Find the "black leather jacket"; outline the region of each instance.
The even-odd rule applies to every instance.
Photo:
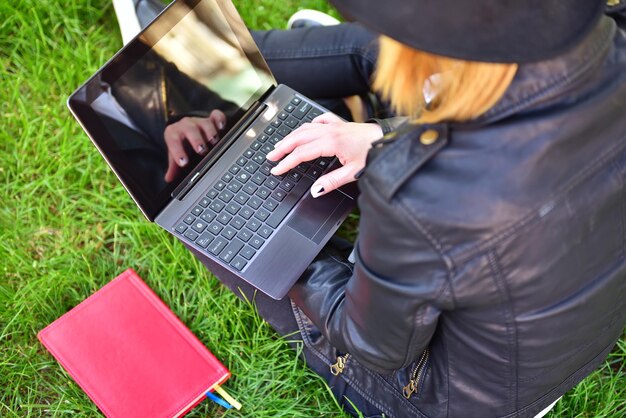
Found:
[[[354,266],[334,254],[322,253],[290,293],[307,346],[385,414],[394,417],[532,417],[580,381],[603,361],[624,328],[626,303],[626,33],[606,16],[586,40],[567,54],[551,61],[521,66],[505,97],[487,114],[472,123],[417,126],[377,145],[370,153],[365,173],[359,180],[361,216]]]

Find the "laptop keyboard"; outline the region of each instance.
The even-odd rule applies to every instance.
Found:
[[[272,175],[269,170],[276,164],[267,160],[266,156],[280,140],[301,125],[322,114],[322,110],[295,96],[243,153],[236,161],[180,221],[174,230],[210,254],[217,257],[237,270],[241,271],[265,243],[299,200],[310,188],[332,162],[332,158],[320,158],[314,161],[303,163],[281,176]]]

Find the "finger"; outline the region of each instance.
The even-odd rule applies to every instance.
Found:
[[[204,137],[209,144],[214,145],[218,142],[218,132],[216,127],[212,119],[202,118],[198,118],[197,123]]]
[[[179,135],[179,143],[186,139],[190,144],[196,153],[201,154],[205,153],[207,150],[207,146],[200,128],[200,124],[195,118],[189,120],[185,123],[181,125],[182,135]]]
[[[289,154],[282,159],[276,166],[271,169],[271,173],[275,175],[280,175],[288,171],[303,162],[313,160],[323,156],[334,156],[335,154],[332,148],[333,144],[329,141],[320,140],[318,141],[308,142],[296,148]]]
[[[220,110],[216,109],[211,112],[209,117],[213,122],[214,124],[220,131],[224,129],[226,125],[226,115]]]
[[[328,112],[318,116],[312,120],[312,123],[320,123],[324,124],[340,122],[344,122],[340,117],[332,113]]]
[[[320,177],[311,188],[311,195],[316,198],[336,189],[355,180],[355,176],[359,169],[355,164],[347,164]]]
[[[297,147],[321,138],[327,130],[323,127],[308,123],[303,125],[288,135],[282,140],[276,144],[274,150],[267,154],[267,158],[272,161],[277,161],[293,151]]]
[[[169,153],[168,156],[168,168],[166,173],[164,177],[164,179],[167,183],[171,183],[176,177],[179,169],[171,153]]]
[[[170,125],[165,129],[164,136],[167,148],[169,153],[172,157],[175,162],[178,166],[183,167],[188,163],[188,157],[182,145],[183,136],[183,132]]]

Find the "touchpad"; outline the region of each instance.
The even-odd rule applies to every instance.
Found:
[[[317,198],[313,198],[309,195],[305,199],[288,222],[287,225],[301,234],[318,244],[320,244],[322,240],[333,227],[341,221],[343,214],[347,212],[354,205],[354,201],[338,191],[333,191]]]

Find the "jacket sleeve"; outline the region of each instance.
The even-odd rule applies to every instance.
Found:
[[[353,268],[335,255],[322,254],[314,261],[288,295],[318,327],[331,344],[344,353],[349,353],[366,366],[382,373],[409,365],[427,346],[435,330],[440,313],[449,304],[446,299],[447,269],[427,234],[408,214],[401,202],[389,203],[367,184],[367,179],[363,177],[359,202],[361,214],[355,264]]]

